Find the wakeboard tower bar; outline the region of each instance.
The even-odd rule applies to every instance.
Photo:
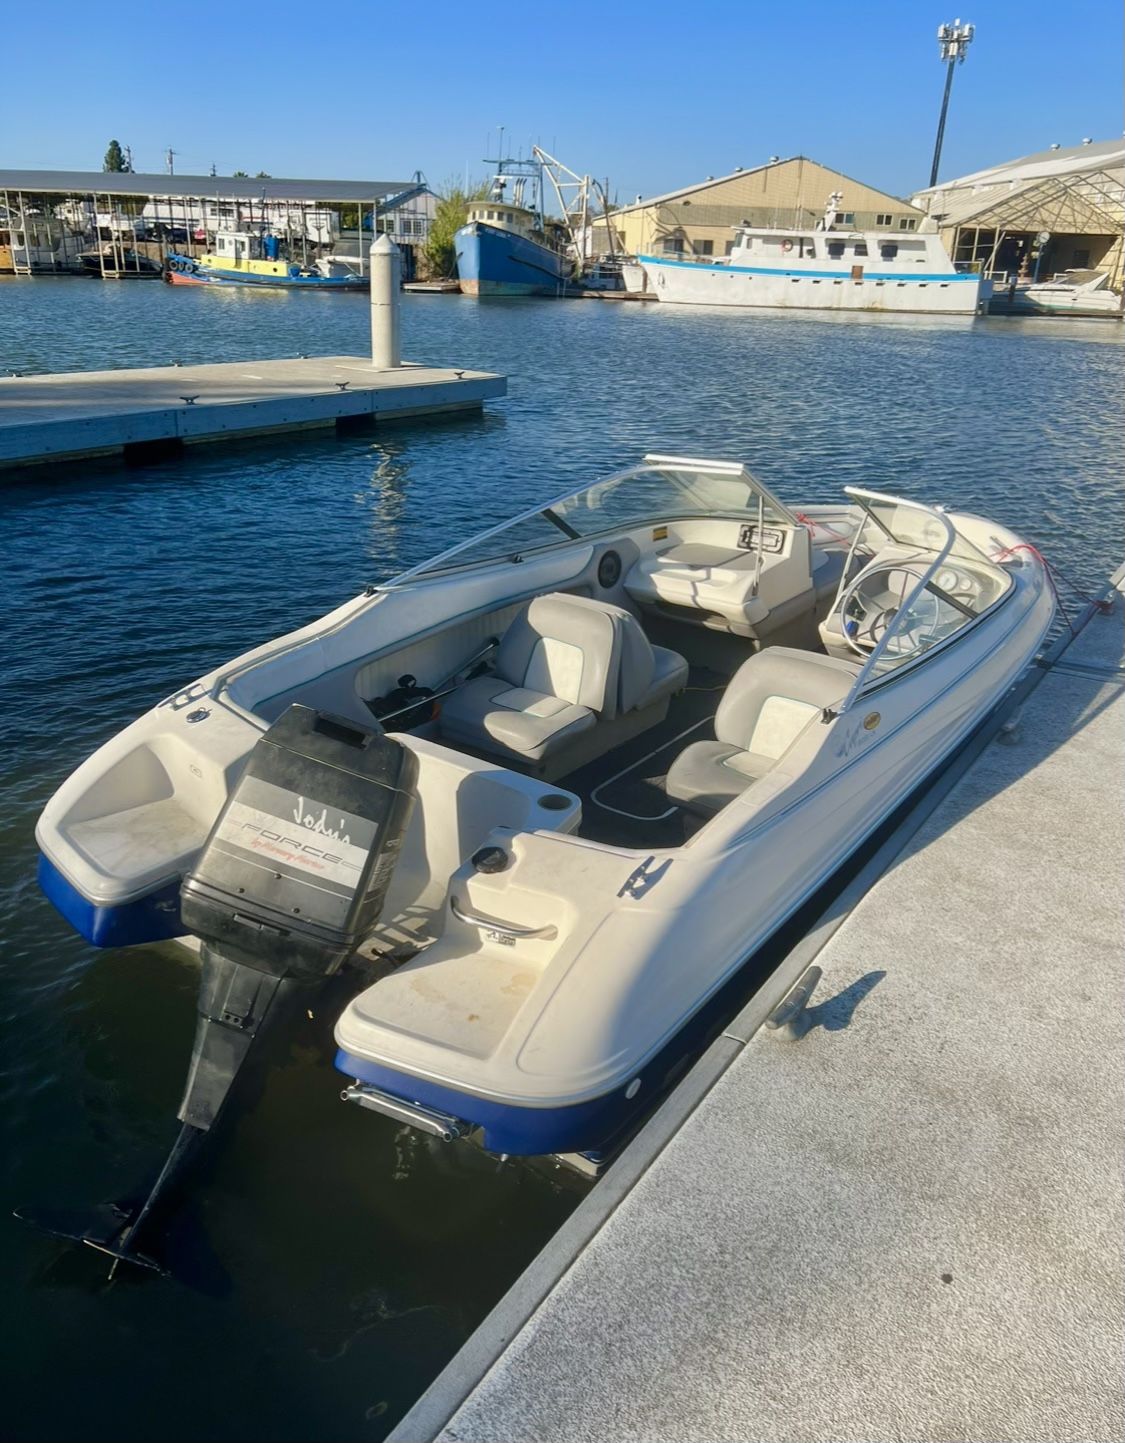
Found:
[[[156,1179],[139,1200],[103,1204],[80,1213],[50,1209],[18,1209],[17,1215],[42,1231],[90,1246],[112,1257],[111,1278],[122,1261],[164,1274],[169,1270],[138,1242],[169,1208],[222,1111],[256,1042],[291,1015],[295,999],[306,998],[340,967],[378,920],[414,806],[418,764],[415,754],[382,731],[294,704],[259,739],[180,891],[183,928],[202,941],[197,1027],[184,1095],[179,1108],[180,1132]]]

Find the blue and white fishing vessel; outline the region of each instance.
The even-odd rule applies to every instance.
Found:
[[[932,220],[923,218],[916,232],[858,231],[837,226],[839,192],[830,196],[823,219],[810,229],[738,226],[730,255],[713,259],[691,259],[675,255],[641,255],[636,258],[645,273],[647,288],[662,303],[749,308],[808,309],[974,315],[991,294],[991,284],[974,271],[957,271]]]
[[[567,225],[544,214],[543,167],[539,160],[504,160],[493,162],[498,166],[486,198],[470,203],[466,224],[456,232],[454,241],[461,291],[469,296],[558,296],[566,293],[575,277],[575,264]]]

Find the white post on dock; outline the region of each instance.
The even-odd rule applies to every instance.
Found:
[[[399,316],[401,271],[401,254],[389,237],[383,233],[372,244],[369,250],[372,364],[376,369],[395,369],[401,365]]]

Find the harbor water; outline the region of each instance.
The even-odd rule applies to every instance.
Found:
[[[126,1275],[107,1286],[105,1259],[37,1235],[10,1217],[18,1203],[89,1204],[144,1178],[170,1143],[194,1024],[195,966],[172,949],[98,953],[75,938],[35,888],[34,821],[45,800],[81,759],[158,699],[244,649],[309,621],[363,587],[525,506],[656,451],[741,459],[791,503],[835,500],[848,482],[961,506],[1021,530],[1080,588],[1095,588],[1120,560],[1124,449],[1119,412],[1125,366],[1121,326],[1105,322],[734,313],[620,304],[405,296],[402,347],[409,360],[507,373],[511,392],[483,413],[341,436],[318,432],[198,449],[155,467],[101,461],[0,476],[0,613],[6,622],[0,704],[0,982],[5,1030],[0,1107],[3,1149],[0,1263],[8,1286],[3,1433],[22,1440],[376,1440],[383,1437],[581,1198],[582,1186],[543,1168],[502,1164],[466,1146],[447,1147],[338,1101],[341,1079],[331,1066],[332,997],[277,1052],[252,1104],[225,1131],[178,1226],[185,1282]],[[54,371],[369,351],[367,297],[0,277],[0,371]]]

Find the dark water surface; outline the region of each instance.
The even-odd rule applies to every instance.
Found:
[[[0,607],[5,639],[0,686],[0,982],[5,1029],[0,1100],[4,1172],[0,1214],[0,1266],[7,1281],[3,1434],[22,1439],[379,1440],[576,1204],[581,1191],[528,1167],[505,1167],[468,1148],[446,1148],[339,1102],[327,1007],[279,1054],[258,1104],[231,1127],[211,1163],[184,1234],[209,1246],[227,1272],[204,1290],[128,1276],[105,1288],[100,1260],[34,1235],[9,1218],[14,1203],[99,1200],[142,1176],[170,1141],[194,1023],[195,968],[162,948],[99,954],[75,939],[34,887],[33,823],[45,799],[84,756],[163,695],[247,647],[311,620],[362,586],[526,505],[657,450],[743,459],[790,502],[833,500],[850,481],[969,507],[1022,530],[1082,586],[1095,586],[1120,559],[1123,444],[1119,414],[1125,358],[1120,324],[1090,322],[746,315],[587,302],[477,303],[456,298],[405,297],[404,346],[410,359],[509,373],[510,397],[476,418],[399,425],[369,436],[310,435],[199,451],[155,468],[96,463],[0,481]],[[0,279],[0,373],[366,351],[365,297],[164,288],[156,284]]]

